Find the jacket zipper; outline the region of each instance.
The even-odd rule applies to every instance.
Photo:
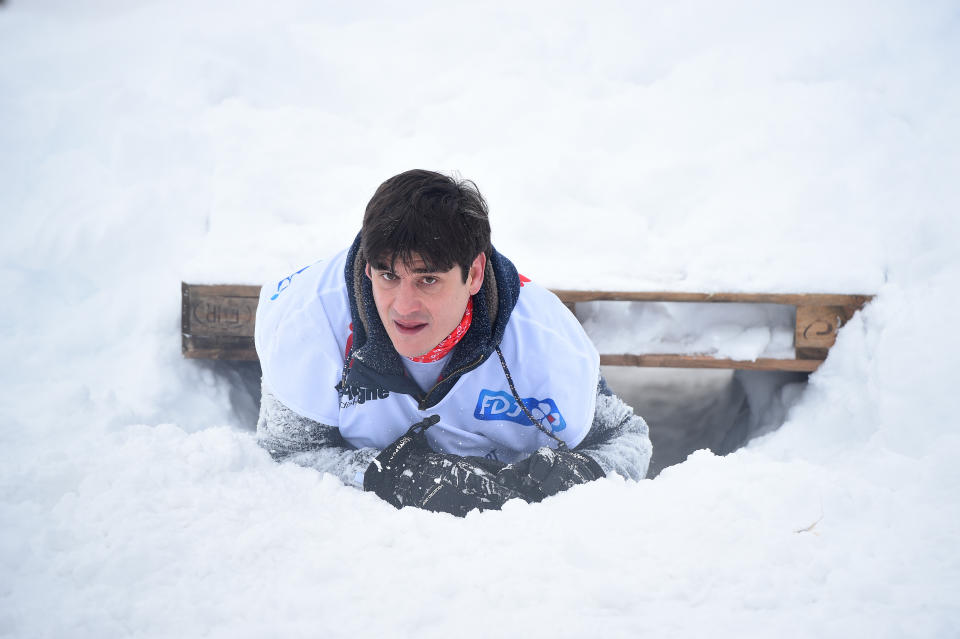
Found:
[[[430,395],[438,386],[444,382],[461,375],[482,363],[484,358],[481,356],[475,361],[455,371],[448,376],[438,382],[429,390],[425,394],[418,404],[418,410],[426,410],[426,402]]]

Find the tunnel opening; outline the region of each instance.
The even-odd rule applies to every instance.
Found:
[[[789,410],[802,393],[809,375],[796,372],[620,366],[601,366],[601,371],[611,388],[648,423],[654,451],[647,477],[654,477],[664,468],[681,462],[694,451],[706,448],[721,456],[733,452],[755,438],[776,430],[784,421]],[[574,312],[600,352],[701,354],[747,360],[759,357],[793,358],[794,307],[775,304],[628,302],[605,301],[576,304]],[[230,403],[239,428],[255,430],[259,411],[261,370],[258,361],[198,361],[227,383]]]

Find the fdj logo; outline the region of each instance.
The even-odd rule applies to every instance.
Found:
[[[479,420],[502,420],[532,426],[529,419],[525,414],[522,408],[509,393],[484,389],[480,392],[474,414],[475,418]],[[534,417],[542,424],[551,428],[554,432],[564,430],[566,423],[555,402],[549,398],[541,400],[534,398],[523,398],[523,403]]]
[[[283,291],[290,286],[294,277],[309,268],[312,265],[308,265],[299,270],[278,282],[276,291],[270,298],[271,301],[276,300]]]

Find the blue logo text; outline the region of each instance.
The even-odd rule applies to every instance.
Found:
[[[292,281],[293,277],[304,271],[312,265],[308,265],[299,270],[278,282],[276,291],[270,298],[271,301],[276,300],[281,292],[288,288]]]
[[[479,394],[474,416],[477,420],[502,420],[532,426],[532,424],[520,405],[516,401],[512,395],[506,392],[483,389]],[[532,415],[543,425],[550,428],[555,432],[562,430],[566,427],[566,423],[553,399],[522,398],[523,403]]]

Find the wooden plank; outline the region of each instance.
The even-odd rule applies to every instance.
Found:
[[[864,295],[785,294],[642,292],[585,291],[554,290],[568,308],[579,301],[716,302],[791,304],[797,306],[796,349],[798,359],[781,359],[763,358],[753,361],[719,359],[704,355],[652,354],[602,354],[600,362],[605,365],[758,370],[811,372],[817,368],[835,339],[837,329],[872,297]],[[182,349],[184,357],[249,361],[257,360],[253,343],[254,325],[260,287],[253,285],[199,285],[182,283]]]
[[[259,298],[261,286],[255,285],[215,284],[216,285],[202,284],[191,284],[183,283],[183,286],[187,288],[193,297],[201,297],[209,295],[232,297]]]
[[[772,294],[750,293],[714,293],[615,291],[589,291],[558,289],[551,289],[563,302],[613,301],[659,302],[714,302],[737,303],[766,303],[790,305],[841,306],[861,307],[873,297],[868,295],[812,294]]]
[[[257,298],[219,296],[213,295],[198,297],[191,295],[189,308],[191,335],[225,335],[252,336],[253,332],[257,305]]]
[[[809,359],[786,359],[760,358],[754,361],[746,361],[715,358],[705,355],[653,354],[600,354],[600,365],[619,366],[632,366],[678,368],[699,368],[807,372],[813,372],[823,360]]]
[[[564,303],[594,301],[700,302],[767,303],[794,305],[833,306],[850,306],[859,308],[872,299],[872,295],[812,294],[775,294],[753,293],[704,293],[657,291],[606,291],[551,289]],[[202,285],[184,283],[193,296],[216,295],[230,297],[258,297],[260,287],[255,285]]]
[[[193,348],[183,352],[183,357],[191,359],[208,359],[234,361],[258,361],[258,357],[255,349],[230,349],[218,348],[206,349]]]
[[[655,292],[633,291],[602,291],[551,289],[568,306],[576,302],[599,301],[677,302],[767,303],[792,305],[861,307],[872,299],[872,295],[810,294],[715,293],[699,293],[659,291]],[[184,284],[194,297],[202,297],[207,295],[258,298],[260,287],[255,285],[208,285]]]
[[[204,285],[200,286],[185,284],[184,312],[186,320],[185,331],[193,335],[233,335],[252,336],[259,293],[259,287],[217,286]]]
[[[185,357],[196,358],[256,361],[257,357],[253,344],[254,325],[260,287],[244,285],[193,285],[182,282],[182,352]]]

